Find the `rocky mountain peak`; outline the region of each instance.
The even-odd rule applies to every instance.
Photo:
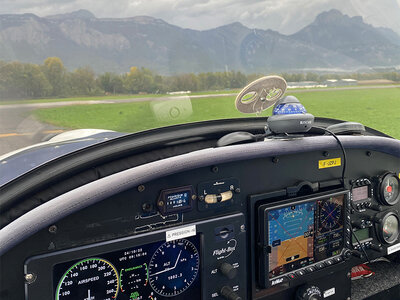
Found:
[[[344,14],[338,10],[336,9],[331,9],[331,10],[320,13],[316,18],[314,22],[315,25],[321,25],[326,24],[333,25],[350,23],[354,24],[356,23],[360,24],[364,24],[363,19],[361,16],[348,17],[350,16]]]
[[[52,19],[95,19],[96,17],[94,14],[89,11],[84,9],[79,9],[81,10],[74,11],[69,13],[53,15],[48,16],[45,18]]]

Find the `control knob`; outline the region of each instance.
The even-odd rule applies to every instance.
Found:
[[[225,275],[228,279],[232,279],[236,277],[237,273],[237,269],[236,269],[230,264],[225,262],[220,265],[219,269],[223,275]]]
[[[228,286],[225,286],[221,288],[220,295],[226,299],[229,300],[242,300],[242,298],[234,292],[232,288]]]
[[[306,285],[301,287],[297,290],[296,296],[296,300],[322,300],[322,293],[320,289],[318,288],[319,287]]]
[[[342,255],[343,259],[346,260],[350,259],[352,256],[352,251],[349,249],[345,249]]]

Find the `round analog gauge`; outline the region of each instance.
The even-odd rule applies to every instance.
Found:
[[[394,205],[400,201],[400,197],[399,190],[400,180],[393,174],[388,174],[383,177],[380,187],[380,196],[383,203],[389,205]]]
[[[64,274],[57,286],[55,298],[56,300],[79,299],[94,299],[109,300],[116,299],[119,287],[118,273],[114,266],[109,262],[100,258],[88,258],[76,263],[67,270]]]
[[[170,297],[178,295],[185,291],[195,280],[198,274],[199,266],[199,254],[195,246],[190,241],[183,239],[173,241],[164,243],[156,250],[151,259],[149,265],[149,281],[152,288],[161,296]]]
[[[391,212],[387,214],[386,214],[383,219],[380,227],[381,231],[381,236],[384,242],[391,244],[397,241],[397,240],[399,236],[399,219],[398,217],[395,213]]]
[[[341,224],[342,204],[335,201],[335,199],[331,199],[331,200],[323,202],[322,206],[320,206],[319,222],[321,227],[327,230],[330,230],[338,228]]]

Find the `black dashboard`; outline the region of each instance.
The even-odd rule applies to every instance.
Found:
[[[101,163],[113,170],[97,179],[77,184],[64,193],[54,194],[54,188],[69,178],[77,178],[97,166],[82,166],[80,171],[68,172],[63,179],[47,175],[40,190],[20,191],[22,199],[14,205],[21,211],[28,210],[33,214],[20,213],[20,219],[28,215],[20,227],[10,227],[19,220],[15,209],[6,209],[3,216],[14,220],[2,228],[15,230],[15,240],[2,252],[0,299],[130,299],[231,299],[350,299],[355,292],[352,288],[351,268],[364,262],[387,256],[392,266],[398,266],[400,202],[399,185],[400,159],[400,141],[372,134],[340,136],[345,154],[332,136],[309,136],[271,140],[223,147],[209,147],[227,131],[219,128],[202,140],[187,140],[157,147],[170,153],[164,157],[131,166],[127,157],[133,153]],[[51,200],[40,202],[38,195],[53,195]],[[155,150],[144,149],[142,153],[134,153],[138,157]],[[125,158],[128,164],[116,171],[116,163],[123,166]],[[394,279],[389,288],[400,285]],[[262,130],[253,122],[254,131]]]

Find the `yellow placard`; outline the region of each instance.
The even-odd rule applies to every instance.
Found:
[[[320,159],[318,163],[319,169],[335,167],[341,166],[341,158],[333,158],[331,159],[321,160]]]

